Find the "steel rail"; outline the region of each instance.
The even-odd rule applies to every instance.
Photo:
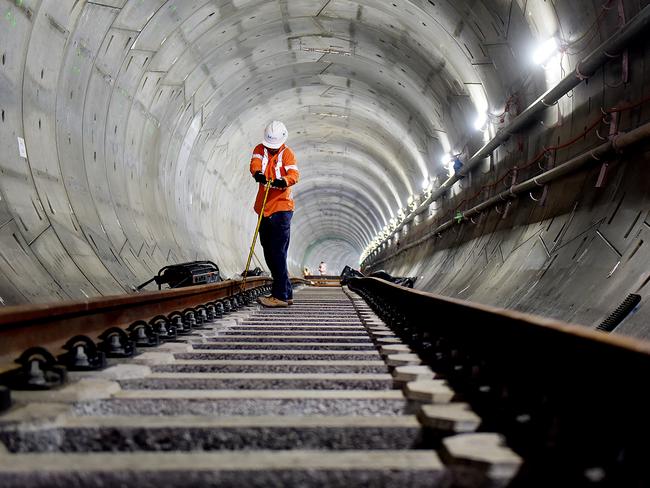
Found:
[[[22,351],[35,346],[44,347],[54,354],[62,352],[61,346],[71,337],[81,334],[93,338],[111,326],[123,328],[138,320],[148,320],[158,315],[164,315],[235,295],[239,292],[270,284],[272,279],[264,277],[248,278],[245,290],[241,290],[241,282],[232,280],[213,284],[168,290],[98,298],[60,303],[8,307],[0,309],[0,373],[17,368],[13,362]],[[303,280],[293,280],[295,284]]]
[[[525,328],[517,331],[512,334],[524,334],[534,331],[545,331],[550,334],[557,334],[583,341],[590,341],[600,343],[608,347],[613,347],[625,350],[631,353],[640,353],[646,356],[650,367],[650,341],[639,340],[628,337],[604,333],[579,324],[574,324],[526,313],[430,293],[397,285],[380,278],[351,278],[350,287],[353,291],[358,291],[371,288],[376,292],[380,292],[384,295],[392,294],[398,303],[403,297],[408,302],[415,300],[420,302],[429,301],[427,310],[421,310],[431,316],[431,306],[439,307],[444,306],[443,315],[447,312],[455,313],[461,310],[468,313],[510,322],[517,322],[517,326]],[[484,327],[484,325],[476,324],[468,325],[455,323],[451,326],[467,332],[466,328]],[[510,339],[504,336],[500,339]]]
[[[484,428],[493,429],[506,435],[508,442],[526,461],[520,482],[512,486],[532,487],[556,485],[557,480],[562,480],[565,486],[582,486],[591,475],[608,482],[601,486],[650,486],[650,474],[646,468],[647,439],[650,434],[650,401],[642,381],[650,375],[650,343],[600,332],[586,327],[404,288],[372,277],[351,279],[350,288],[360,294],[403,341],[442,378],[482,417]]]
[[[121,359],[117,368],[99,369],[89,375],[72,374],[68,385],[45,392],[12,390],[13,408],[6,406],[0,417],[0,485],[4,488],[34,486],[161,486],[177,488],[192,486],[448,486],[457,466],[462,466],[463,474],[486,471],[484,464],[467,467],[466,451],[455,449],[456,461],[443,465],[437,444],[427,443],[428,423],[416,417],[414,395],[395,389],[411,377],[390,372],[390,358],[381,356],[378,349],[385,346],[387,331],[363,300],[340,288],[298,290],[292,310],[276,310],[248,307],[206,323],[183,343],[148,349],[153,353]],[[501,437],[492,433],[476,436],[491,443],[482,456],[508,455],[509,466],[498,465],[497,479],[511,478],[522,461],[499,443]],[[453,392],[442,384],[438,391],[450,398]],[[445,434],[452,438],[455,432],[449,428]],[[470,454],[472,460],[477,457],[475,448]]]

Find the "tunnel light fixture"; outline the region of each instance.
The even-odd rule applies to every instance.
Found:
[[[558,40],[556,37],[552,37],[540,44],[536,49],[533,54],[533,62],[537,65],[543,65],[558,53],[560,45]]]
[[[430,179],[428,178],[426,178],[422,180],[421,186],[423,190],[427,190],[430,187],[431,183]]]
[[[446,153],[442,156],[441,161],[441,163],[443,167],[447,170],[449,176],[453,175],[454,171],[453,168],[454,162],[453,160],[454,156],[450,153]],[[458,153],[457,151],[456,154]]]
[[[419,196],[413,195],[409,198],[408,206],[408,210],[411,212],[415,211],[418,205],[419,200]],[[424,192],[428,190],[428,188],[424,188]]]
[[[488,121],[488,116],[486,112],[480,112],[474,122],[474,126],[475,130],[480,131],[486,130]]]

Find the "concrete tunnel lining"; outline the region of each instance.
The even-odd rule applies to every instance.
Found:
[[[295,189],[297,207],[289,259],[293,274],[324,259],[333,273],[347,264],[356,265],[362,252],[415,199],[421,201],[423,184],[444,181],[448,169],[440,160],[445,153],[470,150],[483,135],[471,127],[482,109],[500,113],[510,94],[519,91],[524,105],[547,88],[557,66],[541,68],[530,61],[533,48],[554,34],[569,42],[592,29],[597,16],[599,30],[589,45],[596,44],[618,28],[618,20],[591,2],[520,2],[396,0],[392,2],[332,0],[264,0],[246,1],[110,0],[101,4],[68,0],[25,0],[19,4],[5,0],[5,28],[0,30],[0,143],[5,150],[0,160],[0,282],[0,296],[6,304],[88,297],[126,292],[166,264],[208,257],[219,263],[226,277],[241,273],[255,218],[251,210],[255,189],[247,170],[250,154],[270,118],[286,122],[304,179]],[[422,275],[425,289],[438,289],[430,252],[419,248],[407,260],[386,266],[392,271]],[[560,118],[589,119],[581,108],[585,101],[614,89],[598,79],[559,104]],[[507,154],[500,154],[478,171],[477,182],[511,164]],[[425,214],[400,234],[405,239],[428,219]],[[25,139],[28,155],[23,159],[16,149],[16,137]],[[580,55],[565,55],[561,62],[564,69],[574,66]],[[539,129],[529,136],[530,147],[545,143]],[[629,2],[621,2],[628,19],[639,10]],[[486,132],[492,135],[500,124],[491,119]],[[497,303],[500,298],[483,294],[480,300]],[[642,84],[637,76],[630,86]]]

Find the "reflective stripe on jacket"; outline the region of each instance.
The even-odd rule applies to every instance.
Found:
[[[259,171],[262,171],[268,180],[284,178],[289,188],[283,189],[270,188],[264,215],[266,218],[276,212],[285,211],[293,211],[295,206],[290,187],[297,183],[300,176],[296,162],[295,155],[291,149],[283,145],[273,157],[267,148],[262,144],[255,147],[251,161],[250,168],[252,176]],[[254,207],[255,212],[259,214],[261,210],[264,198],[265,189],[264,185],[259,185],[257,196]]]

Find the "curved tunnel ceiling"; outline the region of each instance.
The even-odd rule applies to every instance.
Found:
[[[555,12],[545,1],[513,2],[487,1],[361,0],[106,0],[102,2],[25,0],[9,6],[12,21],[0,33],[4,47],[0,99],[3,110],[2,143],[13,147],[17,136],[25,139],[30,159],[13,156],[3,159],[1,216],[13,221],[11,234],[34,264],[24,265],[35,282],[57,282],[60,296],[107,294],[129,289],[168,263],[207,257],[216,260],[228,276],[241,272],[255,221],[252,204],[256,189],[247,170],[252,148],[260,141],[263,128],[272,118],[284,121],[290,130],[289,146],[296,151],[303,180],[295,188],[296,207],[290,253],[292,272],[327,261],[333,273],[346,264],[356,265],[365,247],[429,180],[448,171],[440,162],[440,155],[467,144],[476,135],[471,127],[478,111],[501,108],[511,87],[526,77],[542,78],[529,63],[531,46],[556,32]],[[590,16],[576,16],[576,24],[590,22]]]

